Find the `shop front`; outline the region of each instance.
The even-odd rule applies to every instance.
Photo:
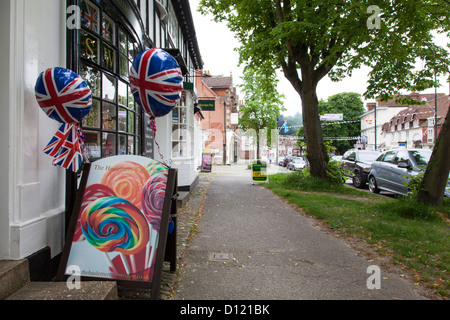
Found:
[[[73,70],[84,78],[92,92],[92,109],[82,122],[87,157],[90,162],[118,155],[138,155],[173,164],[173,158],[180,159],[187,148],[182,129],[194,131],[195,121],[174,123],[172,114],[157,120],[157,133],[148,127],[149,117],[136,102],[130,88],[129,71],[134,58],[146,48],[163,48],[174,56],[182,69],[185,80],[198,69],[201,59],[196,42],[188,41],[195,32],[189,7],[189,2],[185,0],[33,0],[7,0],[0,2],[1,28],[0,35],[3,42],[11,45],[1,47],[0,75],[9,83],[1,89],[3,117],[0,117],[2,146],[7,146],[9,152],[1,152],[0,185],[0,260],[15,260],[39,256],[51,261],[61,253],[69,219],[80,179],[80,174],[54,166],[42,150],[60,126],[40,110],[34,95],[34,85],[39,74],[48,68],[61,67]],[[183,93],[184,101],[173,111],[181,115],[179,120],[194,116],[193,90],[187,90]],[[188,24],[178,23],[181,18],[187,19]],[[193,163],[187,172],[195,172]],[[175,128],[179,139],[174,139]],[[190,139],[191,147],[195,144]]]

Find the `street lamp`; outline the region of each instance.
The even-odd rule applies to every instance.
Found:
[[[227,145],[226,138],[226,102],[224,99],[223,103],[224,107],[224,118],[223,141],[223,164],[226,165],[226,143]]]
[[[226,126],[226,111],[227,101],[230,101],[230,91],[228,90],[226,90],[226,94],[223,102],[224,108],[224,121],[223,127],[224,125],[223,134],[223,164],[226,165],[227,153],[226,149],[227,147],[227,138],[226,133],[227,135]]]
[[[437,87],[435,83],[435,108],[434,113],[435,118],[434,125],[434,142],[436,145],[437,137]],[[434,73],[434,78],[436,84],[436,73]]]

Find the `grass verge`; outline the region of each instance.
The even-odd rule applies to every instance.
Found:
[[[380,254],[391,257],[391,261],[395,264],[399,264],[409,269],[415,283],[424,285],[443,298],[448,299],[450,295],[450,279],[449,275],[450,255],[450,243],[449,239],[450,227],[450,199],[445,199],[444,204],[437,208],[421,205],[411,199],[402,197],[391,199],[354,189],[344,185],[334,185],[315,178],[298,173],[271,175],[268,183],[262,184],[287,201],[301,208],[307,214],[323,220],[331,229],[340,234],[355,237],[373,245]]]

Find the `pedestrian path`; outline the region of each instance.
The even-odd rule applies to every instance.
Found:
[[[243,165],[214,168],[216,176],[211,182],[204,201],[202,218],[198,220],[198,232],[191,241],[183,257],[176,289],[172,297],[175,300],[299,300],[307,299],[318,300],[349,299],[425,299],[408,280],[380,268],[380,274],[368,273],[368,267],[374,264],[361,255],[341,239],[337,238],[317,227],[315,220],[305,216],[260,185],[252,183],[250,173]],[[372,276],[379,276],[380,289],[368,289],[368,279]]]

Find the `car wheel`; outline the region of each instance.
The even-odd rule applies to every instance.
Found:
[[[377,186],[375,177],[371,176],[369,179],[369,191],[373,193],[377,193],[377,195],[380,191]]]
[[[353,177],[353,185],[357,188],[363,188],[364,184],[363,183],[363,179],[360,173],[355,173],[355,175]]]

